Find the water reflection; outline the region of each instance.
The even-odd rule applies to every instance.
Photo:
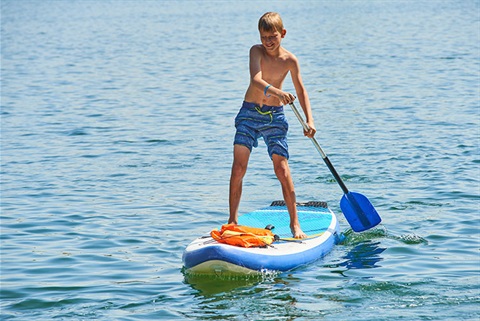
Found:
[[[347,260],[337,265],[340,266],[345,267],[350,270],[351,269],[359,269],[376,268],[381,266],[377,263],[383,260],[380,254],[384,252],[387,248],[380,247],[380,242],[367,241],[357,245],[352,249],[342,258]]]
[[[261,276],[257,277],[246,277],[242,278],[238,277],[222,277],[218,276],[196,275],[191,275],[185,274],[184,282],[188,284],[194,289],[201,295],[207,297],[230,292],[234,290],[239,290],[244,287],[251,287],[261,282],[262,282],[263,278]]]
[[[262,320],[278,319],[274,316],[281,315],[285,318],[281,320],[293,320],[305,314],[297,305],[298,300],[295,296],[295,291],[293,290],[301,280],[289,274],[282,274],[274,273],[251,277],[215,276],[185,275],[184,282],[190,285],[195,291],[196,304],[197,308],[192,316],[202,320],[217,320],[220,318],[223,320],[229,319]]]

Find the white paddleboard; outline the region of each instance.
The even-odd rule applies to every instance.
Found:
[[[338,241],[339,227],[336,217],[325,202],[318,202],[298,203],[297,208],[301,228],[308,237],[304,239],[293,239],[289,225],[289,214],[283,201],[274,201],[271,206],[239,216],[239,225],[264,228],[268,225],[274,226],[272,232],[281,238],[267,247],[245,248],[217,242],[208,235],[197,238],[192,243],[188,245],[183,254],[184,269],[187,274],[227,275],[237,275],[260,274],[269,271],[287,271],[315,261],[329,253]]]

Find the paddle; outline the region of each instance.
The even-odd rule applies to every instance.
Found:
[[[315,138],[311,136],[311,140],[318,151],[344,193],[344,194],[340,202],[341,209],[350,225],[355,232],[359,232],[367,230],[377,225],[381,222],[381,218],[367,197],[359,193],[349,191],[339,175]],[[310,129],[303,119],[301,115],[293,103],[289,103],[292,109],[305,131]]]

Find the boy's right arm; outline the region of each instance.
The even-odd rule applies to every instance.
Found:
[[[250,49],[250,72],[251,82],[254,87],[258,90],[262,90],[263,91],[265,87],[269,85],[269,83],[263,79],[263,76],[261,68],[262,50],[257,44]]]

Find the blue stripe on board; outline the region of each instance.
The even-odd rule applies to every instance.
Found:
[[[335,244],[335,237],[331,237],[321,245],[302,252],[292,254],[272,256],[243,251],[232,246],[215,245],[195,251],[190,252],[187,258],[184,253],[184,265],[187,269],[207,261],[214,260],[219,260],[227,262],[254,270],[260,270],[265,269],[269,270],[286,271],[317,260],[329,252]]]

